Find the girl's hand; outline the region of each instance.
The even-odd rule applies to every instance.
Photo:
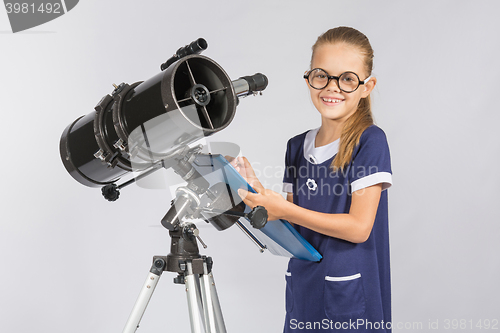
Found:
[[[268,221],[276,220],[283,217],[284,211],[284,207],[288,202],[279,194],[271,190],[265,189],[257,177],[254,170],[248,160],[244,157],[238,157],[234,159],[230,157],[226,157],[231,164],[243,177],[251,187],[255,189],[258,193],[251,193],[243,189],[237,190],[244,203],[253,209],[256,206],[261,206],[267,209],[268,215]]]
[[[240,174],[247,182],[250,186],[257,190],[258,188],[263,189],[265,188],[263,186],[255,174],[255,172],[249,162],[245,157],[241,157],[233,158],[227,156],[226,158],[230,163]]]
[[[271,190],[260,187],[253,187],[258,193],[252,193],[242,189],[239,189],[238,192],[244,203],[249,206],[253,209],[256,206],[261,206],[267,209],[268,216],[268,221],[271,221],[283,218],[286,211],[286,206],[290,203],[283,198],[280,194]]]

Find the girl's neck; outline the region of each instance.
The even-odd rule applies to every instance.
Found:
[[[315,141],[315,147],[319,147],[324,146],[335,141],[340,138],[342,132],[343,124],[322,119],[322,124],[316,136]]]

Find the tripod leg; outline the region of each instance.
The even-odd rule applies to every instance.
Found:
[[[124,329],[122,333],[132,333],[136,332],[143,315],[155,289],[161,275],[165,266],[165,261],[162,259],[158,259],[154,261],[149,274],[145,282]]]
[[[187,273],[185,277],[185,283],[188,301],[188,307],[192,333],[202,333],[201,320],[202,322],[202,308],[200,300],[200,295],[195,275],[193,273],[192,263],[189,261],[185,264],[187,264]]]
[[[200,279],[201,287],[201,294],[203,302],[203,306],[205,319],[205,329],[207,333],[217,333],[216,329],[214,309],[213,304],[213,300],[211,292],[210,283],[206,262],[202,265],[204,266],[204,273]]]
[[[212,296],[212,302],[215,316],[216,330],[215,332],[220,333],[226,333],[226,329],[219,300],[218,297],[212,272],[211,271],[208,275],[207,274],[209,282],[210,292]]]
[[[212,273],[208,266],[212,264],[211,258],[204,257],[202,263],[198,262],[196,272],[194,274],[193,261],[186,261],[186,273],[185,278],[186,290],[188,294],[188,303],[192,332],[197,333],[201,332],[203,322],[204,333],[226,333],[226,330],[219,301]]]
[[[203,258],[203,273],[200,280],[201,284],[201,294],[203,301],[203,306],[205,318],[204,325],[205,323],[205,329],[207,333],[226,333],[226,330],[218,297],[213,276],[211,271],[212,259],[210,258]],[[210,264],[210,269],[208,268]]]

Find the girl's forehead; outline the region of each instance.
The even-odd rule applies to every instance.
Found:
[[[321,68],[327,71],[331,75],[337,75],[347,71],[352,71],[359,74],[365,71],[365,58],[360,49],[354,46],[342,43],[336,43],[334,44],[328,43],[316,47],[312,60],[312,68]]]

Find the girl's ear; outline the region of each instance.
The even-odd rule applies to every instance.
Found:
[[[377,80],[375,77],[371,77],[369,81],[365,84],[363,85],[363,89],[362,98],[366,98],[371,92],[374,88],[377,82]]]

